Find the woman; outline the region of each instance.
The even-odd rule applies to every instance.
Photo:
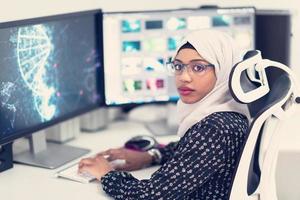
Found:
[[[175,76],[176,84],[180,97],[178,104],[178,112],[180,119],[178,134],[182,137],[178,143],[172,143],[158,150],[159,155],[153,153],[153,158],[150,154],[122,149],[110,150],[102,153],[94,158],[83,159],[79,166],[79,171],[86,171],[99,179],[105,192],[116,199],[211,199],[229,199],[230,187],[241,147],[243,143],[248,125],[247,115],[248,111],[245,106],[234,101],[228,89],[228,79],[231,68],[238,60],[233,41],[227,34],[211,30],[200,30],[191,33],[186,36],[169,66]],[[110,156],[110,160],[121,158],[126,159],[127,163],[122,170],[132,170],[139,169],[154,162],[162,165],[149,179],[140,181],[133,177],[130,173],[122,171],[115,171],[102,156],[106,154]]]

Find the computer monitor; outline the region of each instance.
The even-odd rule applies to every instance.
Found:
[[[255,37],[255,9],[252,7],[244,7],[242,8],[226,8],[192,9],[165,10],[151,11],[113,12],[103,13],[103,27],[105,66],[104,70],[105,74],[105,101],[107,105],[115,105],[119,106],[163,102],[176,102],[179,98],[174,82],[174,77],[168,76],[165,66],[165,63],[171,60],[174,55],[180,41],[189,31],[200,29],[217,29],[229,33],[237,42],[244,53],[250,49],[254,49]]]
[[[292,16],[289,10],[262,10],[258,9],[256,12],[256,49],[260,50],[262,54],[262,57],[282,63],[288,66],[290,65],[290,52],[292,32],[291,29],[291,20]]]
[[[165,102],[178,100],[178,94],[174,85],[173,77],[168,76],[165,69],[164,64],[174,56],[178,43],[186,33],[193,30],[206,28],[222,30],[233,36],[240,46],[243,52],[254,48],[255,38],[255,8],[246,7],[244,8],[228,8],[206,9],[188,9],[172,10],[150,11],[116,12],[103,13],[104,38],[105,74],[105,101],[107,105],[136,104],[154,102]]]
[[[102,14],[101,10],[88,10],[79,12],[1,23],[0,28],[0,138],[0,145],[8,144],[14,140],[44,129],[50,126],[61,122],[97,108],[104,102],[103,85],[103,57],[102,34]],[[49,156],[49,158],[39,158],[48,162],[51,157],[64,157],[60,164],[54,161],[55,167],[52,162],[49,167],[53,168],[58,166],[87,152],[85,149],[67,148],[65,151],[60,149],[67,145],[58,145],[51,149],[49,144],[47,150],[43,151],[43,156]],[[53,152],[45,153],[48,150],[59,150],[59,154],[53,154]],[[29,156],[32,160],[37,155]]]

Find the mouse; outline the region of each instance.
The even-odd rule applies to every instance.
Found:
[[[141,136],[136,136],[130,139],[127,142],[126,141],[124,146],[129,149],[141,151],[146,151],[154,147],[157,147],[158,145],[158,143],[155,138],[150,136],[144,135]]]

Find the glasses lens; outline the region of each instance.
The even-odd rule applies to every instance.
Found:
[[[183,63],[179,62],[176,62],[176,61],[172,63],[172,67],[175,74],[177,75],[182,73],[184,69],[185,65]]]
[[[184,67],[182,63],[175,62],[177,63],[173,63],[173,67],[176,72],[178,72],[182,71]]]
[[[206,66],[201,63],[191,63],[191,67],[193,72],[196,73],[200,73],[204,71],[206,67]]]
[[[174,71],[173,63],[172,62],[168,62],[167,64],[166,62],[166,66],[168,74],[168,75],[172,75],[171,76],[175,74],[175,69]]]

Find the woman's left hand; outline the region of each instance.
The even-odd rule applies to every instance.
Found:
[[[103,176],[114,169],[113,168],[106,159],[102,156],[98,156],[93,158],[88,158],[82,159],[79,163],[79,170],[78,168],[79,173],[83,173],[86,172],[100,180],[102,176]]]

